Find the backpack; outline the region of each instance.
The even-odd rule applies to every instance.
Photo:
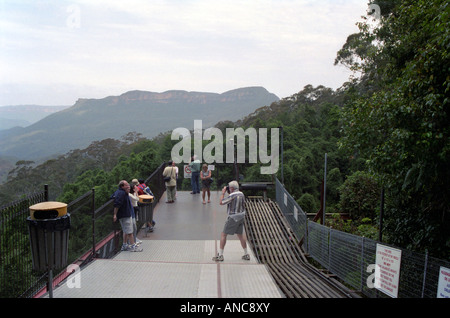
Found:
[[[143,183],[137,186],[142,192],[152,196],[153,196],[155,195],[151,192],[150,188]]]

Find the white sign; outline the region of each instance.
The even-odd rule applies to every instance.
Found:
[[[189,165],[184,165],[184,178],[191,178],[192,173],[191,169]]]
[[[376,251],[375,283],[374,285],[377,289],[390,296],[397,299],[398,292],[398,288],[400,272],[401,254],[401,250],[393,248],[379,244],[377,244]]]
[[[450,269],[441,266],[439,272],[439,280],[437,292],[437,298],[450,298]]]

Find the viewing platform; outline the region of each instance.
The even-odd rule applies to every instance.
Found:
[[[227,217],[226,207],[219,204],[220,191],[212,191],[211,203],[203,204],[201,194],[192,195],[189,191],[179,191],[175,203],[167,204],[162,174],[164,163],[147,178],[145,183],[150,185],[156,198],[153,202],[141,202],[138,237],[142,242],[142,252],[120,252],[122,232],[118,223],[112,223],[113,199],[108,200],[97,207],[94,188],[67,204],[67,214],[55,219],[43,219],[38,222],[26,222],[37,212],[45,209],[34,209],[36,205],[48,201],[48,188],[4,207],[0,219],[1,230],[15,235],[13,240],[2,245],[2,272],[0,278],[3,296],[24,298],[167,298],[193,299],[264,298],[272,299],[295,298],[395,298],[439,298],[447,292],[440,287],[450,265],[448,261],[437,258],[331,228],[311,220],[276,177],[273,183],[259,182],[244,183],[239,186],[246,195],[246,210],[245,229],[250,260],[241,260],[244,253],[236,236],[229,236],[224,253],[224,262],[215,263],[211,258],[218,253],[221,233]],[[374,266],[383,266],[377,257],[379,251],[395,252],[397,265],[395,290],[374,286]],[[153,218],[156,222],[155,230],[147,234],[144,224]],[[71,229],[63,222],[55,224],[48,221],[65,221],[70,213]],[[56,235],[51,226],[59,226]],[[224,184],[223,180],[216,179],[217,184]],[[47,261],[48,255],[53,255],[53,259]]]
[[[145,229],[140,230],[138,237],[142,242],[142,252],[121,251],[113,259],[96,259],[79,272],[79,285],[69,283],[77,278],[70,276],[67,282],[63,282],[52,291],[54,298],[172,298],[284,298],[283,294],[277,286],[266,265],[258,262],[248,242],[248,251],[251,257],[250,261],[242,260],[243,250],[236,235],[229,235],[224,252],[224,262],[216,262],[211,259],[218,253],[220,235],[226,219],[226,206],[219,206],[220,191],[211,191],[211,203],[203,204],[201,194],[192,194],[186,191],[178,191],[176,201],[170,204],[166,203],[165,193],[154,210],[153,218],[156,222],[153,232],[146,233]]]

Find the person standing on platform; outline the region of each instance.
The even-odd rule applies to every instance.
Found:
[[[124,234],[124,244],[123,248],[129,251],[138,252],[142,251],[135,243],[133,229],[133,222],[132,217],[134,213],[133,207],[129,196],[130,186],[126,180],[119,181],[119,187],[113,195],[114,199],[113,221],[115,222],[119,220],[121,226]],[[126,242],[130,242],[129,246]]]
[[[223,254],[227,239],[227,235],[232,235],[237,234],[244,252],[243,260],[250,260],[250,257],[247,251],[247,247],[246,238],[244,233],[244,223],[246,211],[245,210],[245,196],[239,189],[239,185],[237,181],[231,181],[228,185],[228,187],[223,187],[220,199],[220,205],[227,205],[227,212],[228,216],[221,235],[219,252],[217,256],[213,257],[213,261],[223,261],[224,259]],[[229,190],[229,195],[225,198],[225,194]]]
[[[176,176],[175,180],[176,178],[175,193],[174,197],[176,200],[177,193],[178,181],[179,183],[178,178],[179,170],[174,161],[172,161],[172,166],[174,167],[176,175]]]
[[[208,170],[208,166],[207,164],[203,164],[201,174],[200,172],[200,177],[202,181],[202,194],[203,204],[206,204],[205,198],[205,194],[207,193],[208,199],[208,203],[210,203],[210,196],[211,176],[211,172],[212,171]]]
[[[138,192],[137,193],[138,197],[140,195],[149,195],[155,197],[155,196],[150,189],[145,183],[145,180],[141,179],[133,179],[131,184],[135,184]],[[146,228],[147,232],[153,232],[156,223],[155,220],[150,220],[152,221],[148,221],[147,224]]]
[[[163,173],[163,177],[168,178],[169,178],[165,183],[167,191],[166,190],[167,195],[167,199],[166,203],[174,203],[175,198],[176,180],[176,173],[175,169],[172,164],[172,160],[168,162],[168,166],[164,169]]]
[[[132,217],[133,223],[133,233],[135,244],[139,246],[142,242],[142,241],[137,238],[137,222],[139,219],[139,205],[138,207],[139,198],[138,189],[136,185],[132,182],[130,185],[130,190],[129,195],[134,211],[134,217]]]
[[[191,180],[192,192],[190,193],[195,194],[200,193],[199,178],[201,168],[201,164],[196,155],[194,155],[191,160],[189,166],[191,170]]]

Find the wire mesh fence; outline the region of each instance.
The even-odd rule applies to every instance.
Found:
[[[285,190],[283,186],[278,179],[275,179],[276,195],[276,201],[288,222],[292,225],[292,229],[300,240],[307,238],[307,215],[297,203],[293,197]]]
[[[43,201],[48,197],[47,188],[42,192],[31,194],[25,198],[14,202],[0,209],[0,298],[23,295],[28,286],[32,286],[42,280],[41,275],[32,272],[32,265],[28,231],[26,220],[30,213],[29,208],[30,206]],[[24,255],[30,255],[30,257],[24,257]]]
[[[377,251],[377,246],[386,246],[401,251],[401,256],[396,298],[437,298],[441,269],[450,269],[450,261],[430,257],[427,253],[420,253],[400,248],[366,238],[335,230],[307,219],[306,215],[277,179],[276,182],[276,194],[277,202],[299,240],[303,240],[303,245],[305,252],[322,267],[338,277],[342,282],[366,296],[372,298],[376,297],[382,298],[392,296],[380,291],[380,288],[375,288],[375,274]]]

